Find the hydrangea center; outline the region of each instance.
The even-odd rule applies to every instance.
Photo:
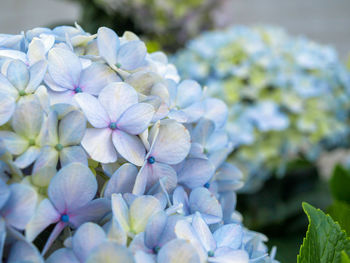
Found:
[[[208,182],[204,184],[204,186],[205,188],[209,188],[210,187],[210,183]]]
[[[25,96],[26,94],[24,90],[20,90],[19,92],[19,96]]]
[[[30,139],[29,142],[29,146],[31,146],[35,145],[35,140],[34,139]]]
[[[149,164],[151,164],[155,163],[155,158],[152,156],[150,156],[147,160]]]
[[[208,251],[207,255],[208,253],[208,257],[213,257],[214,256],[214,252],[211,250],[209,251]]]
[[[69,216],[67,214],[63,214],[62,216],[61,214],[61,221],[65,223],[69,222]]]
[[[63,148],[62,144],[56,144],[55,148],[57,151],[61,151]]]
[[[109,124],[109,128],[113,130],[117,129],[117,125],[116,122],[112,122]]]
[[[153,252],[156,254],[159,252],[160,248],[159,246],[155,246],[153,249]]]
[[[82,91],[83,90],[79,87],[76,87],[74,90],[75,93],[81,93]]]
[[[116,67],[119,68],[121,68],[122,65],[120,63],[116,63]]]

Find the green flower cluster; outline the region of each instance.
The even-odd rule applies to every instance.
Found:
[[[344,144],[344,137],[347,133],[347,110],[349,106],[350,77],[348,71],[340,62],[334,49],[320,45],[302,37],[292,37],[279,28],[269,27],[244,27],[236,26],[223,31],[206,32],[188,43],[187,48],[175,54],[173,60],[182,76],[194,79],[208,87],[208,93],[224,100],[230,106],[229,123],[229,133],[236,150],[231,156],[231,160],[239,164],[248,176],[256,178],[264,178],[272,172],[283,175],[289,162],[301,157],[314,162],[322,150]],[[258,180],[254,179],[251,183],[258,184]]]

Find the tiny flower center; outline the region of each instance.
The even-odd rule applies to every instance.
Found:
[[[25,96],[26,94],[24,90],[20,90],[19,92],[19,96]]]
[[[205,188],[209,188],[210,187],[210,183],[208,182],[204,184],[204,186]]]
[[[67,214],[63,214],[61,217],[61,221],[65,223],[69,222],[69,216]]]
[[[63,148],[62,144],[56,144],[55,148],[57,151],[61,151]]]
[[[153,249],[153,251],[155,254],[159,254],[158,253],[160,249],[160,247],[159,246],[155,246]]]
[[[29,142],[29,146],[31,146],[35,145],[35,140],[34,139],[30,139]]]
[[[122,66],[120,63],[116,63],[116,67],[119,68]]]
[[[76,87],[74,90],[75,93],[81,93],[82,91],[83,90],[79,87]]]
[[[152,156],[147,159],[147,160],[149,164],[151,164],[155,163],[155,158]]]
[[[208,257],[213,257],[214,256],[214,252],[210,250],[209,252],[208,250]]]
[[[113,130],[117,129],[117,125],[116,122],[113,122],[109,124],[109,128]]]

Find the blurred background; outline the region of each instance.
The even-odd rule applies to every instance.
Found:
[[[159,49],[167,51],[169,55],[186,46],[192,55],[199,46],[194,45],[194,52],[188,44],[189,39],[197,37],[203,30],[238,25],[252,26],[259,25],[272,25],[284,29],[293,37],[304,36],[308,39],[334,48],[336,52],[305,42],[308,50],[301,50],[303,54],[323,55],[331,62],[304,68],[295,61],[289,62],[289,56],[298,57],[300,43],[296,39],[296,48],[284,58],[280,57],[300,79],[324,85],[334,86],[335,91],[339,88],[349,91],[350,86],[346,87],[350,80],[341,66],[341,71],[332,72],[335,64],[340,64],[337,58],[333,59],[333,53],[338,55],[340,61],[346,63],[350,49],[350,0],[296,0],[292,1],[270,0],[181,0],[167,1],[170,6],[170,12],[179,15],[169,22],[163,10],[155,10],[149,18],[148,8],[130,7],[129,3],[143,1],[113,0],[77,0],[73,1],[51,0],[1,0],[0,17],[0,32],[14,34],[36,27],[53,27],[64,24],[71,25],[76,21],[88,32],[95,33],[99,26],[113,27],[121,35],[124,30],[131,30],[146,39],[148,47],[154,51]],[[294,262],[307,227],[307,219],[301,208],[301,202],[306,201],[325,210],[332,202],[327,180],[331,175],[335,164],[349,157],[349,144],[344,143],[338,147],[330,147],[331,153],[322,150],[317,158],[307,158],[302,154],[291,160],[287,159],[283,169],[283,179],[276,166],[267,172],[278,176],[258,175],[263,183],[253,191],[241,192],[238,197],[237,210],[243,214],[244,224],[250,229],[265,233],[269,238],[269,245],[278,247],[277,259],[283,262]],[[256,65],[251,66],[253,73],[244,78],[231,72],[225,78],[215,72],[210,80],[225,82],[232,77],[241,81],[239,89],[253,84],[255,79],[250,79],[251,75],[256,74],[256,68],[260,69],[259,60]],[[243,57],[251,55],[244,48],[244,43],[238,42],[238,47],[230,47],[229,54],[238,53],[239,60],[236,56],[230,62],[239,64]],[[274,42],[273,36],[285,37],[281,33],[267,30],[261,38],[269,38],[265,44]],[[211,61],[204,56],[203,61],[193,61],[189,65],[198,62],[198,69]],[[271,90],[280,90],[277,83],[275,87],[270,84],[265,87],[271,97]],[[344,93],[339,101],[348,103],[348,94]],[[298,94],[302,105],[309,99]],[[345,108],[343,114],[349,120],[349,108]],[[243,29],[248,36],[259,33]],[[203,10],[199,8],[199,14],[192,14],[205,2]],[[283,70],[271,77],[283,76]],[[276,59],[275,54],[268,53],[269,58]],[[175,60],[180,71],[181,61]],[[266,76],[270,74],[269,69],[263,72]],[[193,71],[188,77],[195,78]],[[158,0],[143,0],[154,3]],[[303,151],[309,153],[311,147]],[[231,34],[240,34],[239,30]],[[272,46],[266,49],[274,51]],[[207,83],[197,79],[203,85]],[[255,173],[261,169],[258,165]],[[322,101],[321,96],[315,100]],[[302,81],[295,86],[303,85]],[[333,118],[326,115],[322,118]],[[278,105],[281,109],[286,105]],[[234,164],[236,155],[232,157]],[[228,53],[224,53],[223,60]],[[320,151],[318,143],[316,149]],[[303,111],[300,115],[307,114]],[[293,136],[295,131],[290,131]],[[298,117],[293,115],[291,119]],[[119,14],[120,9],[123,14]]]

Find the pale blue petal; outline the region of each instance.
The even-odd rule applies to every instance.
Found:
[[[8,224],[20,230],[24,229],[27,224],[33,215],[35,210],[37,199],[37,195],[35,191],[30,187],[25,185],[19,184],[13,184],[9,186],[11,193],[9,198],[6,203],[2,209],[2,213]]]
[[[19,60],[13,60],[9,65],[7,71],[7,77],[8,79],[15,88],[19,90],[24,90],[26,87],[29,81],[30,75],[26,65],[21,61]]]
[[[55,226],[50,235],[41,253],[44,256],[51,246],[56,239],[62,231],[66,226],[67,224],[63,222],[58,222]]]
[[[0,178],[0,211],[2,208],[8,200],[10,196],[11,191],[10,190],[9,186],[2,180]]]
[[[25,152],[18,156],[14,162],[14,164],[18,166],[19,168],[23,169],[27,167],[33,163],[38,157],[40,153],[40,149],[38,147],[30,146]]]
[[[57,145],[55,144],[58,144],[58,117],[56,112],[54,111],[50,111],[48,117],[46,121],[46,125],[47,129],[45,137],[45,145],[49,145],[53,147]]]
[[[44,199],[39,205],[34,215],[26,226],[25,233],[27,240],[31,242],[47,227],[52,224],[58,222],[60,219],[60,215],[57,210],[53,207],[52,203],[47,199]]]
[[[218,99],[214,98],[209,98],[204,101],[204,106],[206,110],[206,112],[204,115],[204,117],[213,121],[214,121],[217,129],[221,128],[226,122],[228,114],[228,110],[226,104],[222,101]]]
[[[169,121],[164,124],[160,125],[159,132],[157,138],[156,138],[151,151],[150,156],[153,156],[157,162],[161,162],[169,164],[176,164],[180,162],[185,159],[188,154],[190,150],[191,145],[190,140],[190,135],[187,129],[182,125],[174,121]]]
[[[110,119],[106,111],[105,110],[105,105],[101,104],[99,100],[98,100],[93,96],[89,94],[85,93],[78,93],[80,94],[76,94],[74,98],[82,110],[84,114],[87,119],[91,124],[93,126],[96,128],[103,128],[108,127],[109,123],[110,123]]]
[[[172,192],[175,188],[177,185],[177,176],[176,172],[172,167],[168,165],[163,163],[156,162],[153,164],[146,164],[146,166],[148,166],[149,173],[147,177],[147,187],[146,191],[158,183],[161,178],[164,187],[167,192]]]
[[[27,148],[29,143],[28,142],[26,139],[10,131],[0,131],[0,137],[3,143],[6,148],[11,154],[18,155],[24,152]]]
[[[212,224],[221,221],[223,215],[222,213],[222,209],[218,201],[213,194],[209,192],[209,190],[203,187],[199,187],[191,191],[191,193],[189,199],[191,213],[200,212],[203,218],[206,222],[208,224]]]
[[[134,256],[135,258],[135,262],[138,263],[156,263],[156,262],[153,256],[144,252],[144,251],[139,250],[137,251],[136,252]]]
[[[124,246],[119,245],[113,242],[105,242],[101,244],[91,252],[86,262],[87,263],[135,263],[134,258],[130,250]]]
[[[8,258],[7,262],[10,263],[26,262],[37,263],[44,263],[44,260],[40,254],[38,250],[33,244],[25,242],[26,241],[17,241],[12,245]]]
[[[177,105],[181,108],[185,108],[189,106],[195,102],[200,100],[202,96],[202,91],[201,87],[196,81],[192,80],[184,80],[178,85],[177,90],[177,94],[176,99]]]
[[[112,134],[112,140],[115,147],[118,152],[123,158],[132,163],[138,166],[142,166],[146,153],[145,147],[139,137],[135,136],[136,135],[131,135],[120,130],[114,130]]]
[[[194,216],[192,222],[192,226],[194,229],[201,243],[206,251],[214,251],[216,248],[216,243],[214,238],[208,226],[201,216],[197,211]]]
[[[99,95],[98,99],[101,104],[107,112],[109,117],[110,121],[114,122],[118,120],[125,110],[126,110],[130,107],[138,102],[138,96],[136,90],[131,86],[126,83],[122,82],[116,82],[110,84],[103,89]]]
[[[58,134],[59,134],[59,143],[64,146],[68,146],[75,145],[80,143],[84,135],[86,128],[86,120],[83,114],[79,111],[72,111],[63,117],[60,122]]]
[[[48,188],[48,195],[50,199],[58,211],[61,213],[68,212],[66,213],[73,212],[78,208],[82,207],[86,204],[93,199],[97,191],[97,182],[94,175],[89,168],[82,164],[78,163],[72,163],[62,168],[52,179]]]
[[[72,51],[62,48],[54,48],[49,51],[48,58],[48,71],[51,77],[56,84],[66,89],[72,90],[79,86],[80,75],[82,70],[82,66],[79,57],[75,55]]]
[[[195,103],[188,107],[181,110],[186,114],[187,118],[187,122],[190,123],[198,121],[203,115],[204,113],[204,106],[202,102],[197,102],[199,103]]]
[[[192,138],[192,142],[198,143],[202,145],[202,146],[206,146],[206,143],[209,138],[215,130],[215,124],[213,121],[206,119],[202,118],[198,123],[193,131]]]
[[[184,215],[188,215],[190,213],[189,202],[187,194],[182,186],[179,186],[174,190],[172,200],[173,198],[173,205],[183,204],[182,205],[184,206],[182,207],[183,213]]]
[[[147,224],[145,229],[144,240],[145,244],[149,249],[153,249],[157,246],[159,245],[159,241],[167,223],[167,216],[164,211],[159,212],[153,216]]]
[[[184,163],[183,168],[179,171],[178,172],[178,180],[179,184],[182,184],[191,189],[202,186],[209,181],[214,174],[215,170],[214,167],[209,160],[205,159],[197,158],[189,158],[184,161]]]
[[[81,225],[74,235],[73,238],[72,243],[75,254],[81,262],[85,262],[90,252],[104,241],[106,240],[106,235],[102,228],[96,224],[92,223],[86,223],[82,225]]]
[[[60,155],[60,162],[62,167],[68,165],[69,163],[78,162],[83,164],[87,166],[88,164],[87,156],[85,152],[81,146],[69,146],[71,147],[66,147],[61,150]]]
[[[45,75],[47,70],[47,63],[45,60],[41,60],[30,67],[29,71],[30,73],[30,79],[28,84],[25,90],[26,93],[30,93],[34,92],[43,81]]]
[[[74,91],[70,90],[62,91],[57,92],[50,89],[48,89],[47,92],[49,96],[51,105],[60,104],[73,104],[75,103],[74,99],[75,95],[76,95]]]
[[[195,249],[191,244],[184,240],[180,239],[174,239],[162,247],[159,252],[157,258],[157,262],[160,263],[199,263],[201,262],[199,257]]]
[[[239,249],[242,245],[243,233],[242,226],[241,226],[237,224],[226,224],[215,231],[213,235],[218,247],[229,247],[233,249]]]
[[[93,95],[98,95],[102,89],[112,82],[116,82],[121,81],[121,80],[111,68],[103,64],[99,63],[93,63],[87,68],[83,70],[80,81],[79,86],[83,91]]]
[[[15,110],[16,104],[15,98],[7,94],[4,94],[0,93],[0,126],[8,122],[12,116]]]
[[[149,104],[145,103],[139,103],[132,106],[125,111],[118,120],[117,123],[118,129],[120,129],[130,134],[135,135],[142,133],[148,126],[150,123],[152,119],[155,112],[153,106]]]
[[[248,253],[244,250],[235,250],[224,248],[220,248],[215,251],[214,258],[208,262],[227,263],[248,263],[249,261],[249,257]]]
[[[144,62],[147,51],[145,44],[142,41],[136,40],[125,43],[125,44],[122,45],[118,51],[117,58],[117,63],[119,63],[121,68],[127,70],[134,70],[142,66]]]
[[[102,218],[109,212],[111,211],[111,201],[106,198],[101,198],[93,200],[86,205],[77,209],[76,209],[69,214],[70,220],[69,222],[75,227],[77,227],[86,222],[97,222]]]
[[[113,193],[131,193],[133,188],[136,177],[138,173],[138,169],[133,165],[129,163],[125,163],[127,164],[124,164],[113,174],[108,182],[106,187],[104,191],[104,196],[110,198]]]
[[[41,152],[34,164],[33,170],[32,173],[32,178],[31,178],[34,185],[42,187],[46,187],[48,186],[51,179],[56,173],[56,169],[58,161],[58,152],[53,148],[49,146],[47,146],[42,148]]]
[[[68,263],[81,263],[77,258],[73,252],[72,249],[66,248],[61,248],[52,253],[46,261],[46,263],[63,263],[61,262]]]
[[[8,95],[14,98],[15,99],[17,99],[18,95],[18,91],[9,81],[4,75],[0,73],[0,93]],[[3,96],[2,94],[1,96]]]
[[[117,153],[112,143],[112,132],[109,128],[104,129],[100,129],[88,128],[86,132],[82,141],[82,145],[91,158],[96,161],[103,163],[114,163],[117,159]]]
[[[97,38],[97,43],[100,56],[106,60],[110,65],[115,65],[117,61],[117,52],[119,48],[120,44],[118,35],[112,30],[108,28],[104,27],[102,27],[98,29]]]
[[[147,164],[147,159],[140,169],[137,175],[134,186],[132,192],[133,194],[137,195],[141,195],[145,193],[148,179],[149,176],[151,176],[152,170],[151,166]]]
[[[121,194],[112,194],[111,201],[112,199],[112,208],[113,216],[118,222],[122,228],[125,232],[129,232],[130,229],[129,224],[129,211],[128,207]]]

